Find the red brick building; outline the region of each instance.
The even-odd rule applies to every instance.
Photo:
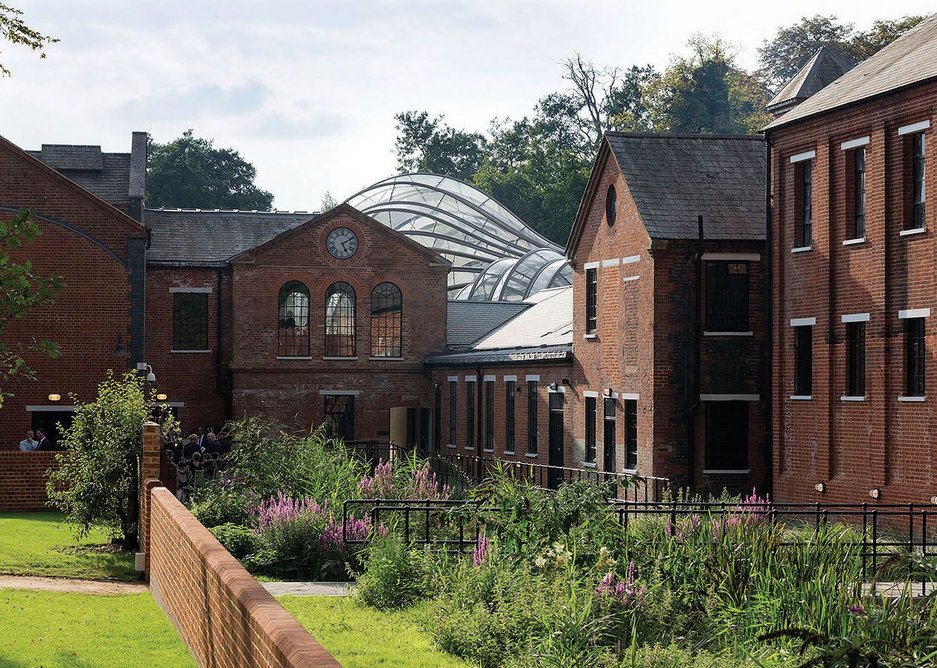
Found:
[[[935,332],[932,309],[937,308],[935,249],[937,171],[926,164],[937,152],[937,16],[933,16],[875,55],[798,104],[765,129],[770,148],[770,219],[772,351],[772,434],[775,497],[788,501],[839,501],[928,502],[937,492],[937,418],[934,411]]]

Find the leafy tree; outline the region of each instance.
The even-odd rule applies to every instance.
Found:
[[[401,173],[420,171],[446,175],[469,181],[481,164],[484,155],[485,141],[483,135],[457,130],[446,124],[443,115],[431,119],[427,111],[408,111],[395,115],[398,133],[395,145],[398,161],[398,168]]]
[[[44,35],[26,25],[22,18],[23,12],[0,2],[0,37],[13,44],[24,46],[29,49],[38,52],[41,59],[46,57],[44,46],[60,41]],[[0,76],[10,76],[10,71],[0,63]]]
[[[174,141],[164,144],[150,142],[147,181],[147,205],[154,207],[177,207],[210,209],[271,210],[274,195],[255,186],[256,169],[232,148],[217,149],[213,145],[213,140],[193,137],[193,130],[189,129]]]
[[[912,28],[925,19],[927,16],[915,15],[892,20],[881,20],[875,21],[870,29],[856,33],[851,40],[852,55],[858,62],[873,55]]]
[[[339,204],[329,191],[326,191],[323,196],[321,200],[320,207],[320,211],[325,212],[330,210],[335,207]]]
[[[40,229],[27,210],[21,210],[8,221],[0,219],[0,406],[2,406],[4,397],[10,394],[3,389],[17,378],[35,379],[26,358],[29,353],[37,353],[56,358],[60,356],[59,345],[49,340],[37,340],[34,336],[24,340],[11,341],[5,330],[12,322],[23,319],[34,307],[53,304],[55,294],[63,287],[62,278],[56,275],[42,276],[35,273],[29,259],[17,263],[6,250],[22,246],[40,234]]]

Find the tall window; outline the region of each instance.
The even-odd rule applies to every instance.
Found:
[[[515,451],[515,411],[516,381],[506,381],[505,386],[505,452],[513,454]]]
[[[795,394],[799,396],[812,396],[812,326],[795,326],[795,349],[796,365]]]
[[[433,427],[433,436],[434,452],[439,453],[441,444],[441,431],[442,391],[438,382],[434,386],[434,404]]]
[[[354,396],[342,395],[324,395],[324,408],[326,429],[331,437],[339,438],[347,442],[354,440]]]
[[[912,147],[912,163],[911,167],[912,177],[911,200],[911,214],[909,225],[910,229],[920,229],[925,227],[925,210],[926,196],[925,173],[926,161],[925,134],[921,132],[910,136]]]
[[[905,320],[906,377],[905,396],[925,396],[925,318],[910,318]]]
[[[494,387],[495,383],[492,381],[484,381],[485,389],[485,449],[492,452],[494,448]]]
[[[466,421],[465,446],[475,448],[475,387],[476,383],[473,381],[466,381],[466,414],[465,412]]]
[[[748,402],[740,401],[706,402],[706,448],[705,465],[707,470],[730,470],[735,471],[748,469],[749,429],[749,411]]]
[[[453,381],[449,381],[449,417],[448,424],[449,438],[448,443],[454,446],[457,442],[457,405],[458,401],[457,382]]]
[[[292,281],[283,285],[279,291],[278,308],[278,342],[277,355],[283,357],[306,357],[310,356],[309,297],[309,291],[302,282]]]
[[[605,398],[603,402],[604,408],[603,452],[604,468],[605,472],[614,472],[616,468],[616,400],[612,398]]]
[[[706,330],[720,332],[749,331],[749,266],[747,262],[710,262],[706,266]]]
[[[538,430],[538,399],[537,395],[538,389],[538,381],[527,381],[528,399],[528,454],[537,454],[538,440],[537,434]]]
[[[586,334],[595,334],[597,326],[597,269],[591,268],[586,270]]]
[[[797,237],[795,241],[798,247],[809,247],[812,243],[812,160],[805,160],[795,165],[795,173],[797,180],[797,197],[799,205],[797,209],[796,233]]]
[[[208,293],[197,293],[175,292],[173,296],[173,350],[208,350]]]
[[[585,399],[585,462],[590,463],[594,463],[596,459],[596,405],[597,401],[595,397],[587,396]]]
[[[852,238],[858,239],[865,237],[866,183],[866,150],[863,146],[851,152],[853,168],[852,172],[853,180],[853,229]]]
[[[327,292],[325,303],[325,357],[354,357],[356,353],[355,321],[356,301],[355,292],[351,285],[344,282],[336,282],[330,286]]]
[[[376,285],[371,294],[371,357],[402,357],[402,296],[398,287],[392,283],[386,282]]]
[[[625,468],[634,471],[637,467],[638,444],[637,419],[637,400],[625,400],[624,404],[625,412],[626,430],[625,435],[626,457]]]
[[[848,396],[865,396],[865,322],[852,322],[847,324],[847,362],[848,366],[847,391]]]

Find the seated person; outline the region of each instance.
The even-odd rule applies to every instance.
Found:
[[[29,452],[34,451],[38,447],[39,443],[34,437],[34,433],[31,429],[26,432],[26,438],[19,443],[19,451]]]
[[[209,431],[206,436],[206,441],[205,452],[210,454],[216,456],[222,453],[222,443],[213,432]]]
[[[192,433],[184,443],[182,452],[183,460],[191,460],[195,454],[201,455],[202,450],[197,441],[198,439],[197,435]]]

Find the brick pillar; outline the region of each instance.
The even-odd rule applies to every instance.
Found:
[[[162,443],[159,424],[147,421],[144,426],[139,490],[140,495],[139,504],[140,513],[138,526],[139,542],[139,552],[136,559],[137,570],[143,570],[147,582],[149,577],[149,546],[151,491],[154,487],[161,486],[160,477],[160,465],[162,454]]]

